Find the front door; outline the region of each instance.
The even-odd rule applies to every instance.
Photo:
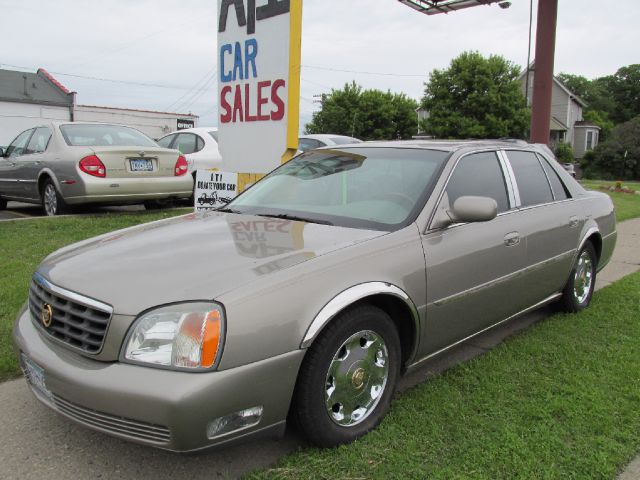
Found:
[[[6,197],[23,197],[22,190],[22,186],[20,185],[18,176],[19,164],[18,159],[25,153],[30,137],[35,129],[30,129],[17,136],[15,140],[11,143],[7,149],[4,157],[0,159],[0,195]]]
[[[442,229],[429,230],[422,238],[426,262],[427,290],[427,304],[426,327],[423,331],[423,355],[431,354],[516,313],[522,305],[519,301],[519,290],[522,286],[518,274],[524,266],[526,255],[526,245],[521,240],[514,202],[509,197],[502,166],[495,151],[468,154],[460,159],[445,189],[439,208],[447,209],[457,198],[468,195],[494,198],[498,205],[498,216],[491,221],[451,225]]]

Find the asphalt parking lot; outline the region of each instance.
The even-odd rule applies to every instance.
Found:
[[[1,477],[9,479],[38,480],[46,478],[82,479],[89,478],[112,479],[129,478],[156,480],[182,478],[198,479],[213,478],[238,478],[253,470],[268,467],[286,454],[306,446],[294,432],[287,432],[284,438],[259,440],[222,449],[190,454],[176,454],[130,443],[84,428],[54,413],[34,398],[24,379],[20,378],[0,385],[0,438],[4,439],[0,453]],[[482,354],[508,337],[551,315],[550,309],[541,309],[506,324],[464,343],[447,353],[427,362],[401,380],[398,394],[453,366]]]

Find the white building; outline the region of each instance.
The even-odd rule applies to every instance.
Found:
[[[74,109],[75,115],[73,120],[81,122],[93,122],[123,124],[133,127],[141,131],[153,139],[157,139],[171,132],[183,129],[196,127],[198,118],[197,115],[120,108],[84,105],[76,105]]]
[[[0,146],[7,146],[21,131],[52,121],[78,121],[123,124],[137,129],[155,139],[174,131],[198,126],[198,115],[169,112],[161,112],[101,106],[76,105],[76,92],[71,92],[45,70],[41,68],[35,73],[24,72],[0,69]]]
[[[7,146],[20,132],[48,121],[68,121],[73,120],[73,111],[75,103],[75,92],[71,92],[54,79],[45,69],[39,69],[35,74],[31,73],[0,69],[0,146]]]

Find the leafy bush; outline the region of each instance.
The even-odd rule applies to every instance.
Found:
[[[575,159],[573,149],[570,144],[564,143],[558,143],[555,148],[555,155],[559,163],[573,163]]]

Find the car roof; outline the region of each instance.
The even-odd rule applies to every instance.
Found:
[[[190,132],[195,133],[207,133],[211,131],[215,131],[214,132],[218,131],[218,127],[192,127],[194,128],[183,129],[174,131],[169,133],[165,135],[164,136],[172,134],[182,133],[186,133]]]
[[[330,140],[333,138],[347,139],[360,140],[354,137],[337,134],[306,134],[304,135],[300,135],[299,138],[313,139],[320,140]]]
[[[416,140],[394,141],[371,141],[333,146],[321,147],[321,149],[362,148],[410,148],[414,149],[418,148],[453,152],[465,148],[492,148],[507,149],[516,147],[523,148],[531,147],[535,145],[526,142],[522,140],[512,139],[498,139],[494,140]]]

